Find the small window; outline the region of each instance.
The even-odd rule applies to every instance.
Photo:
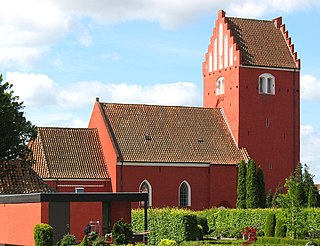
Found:
[[[225,92],[224,78],[222,77],[220,77],[216,82],[216,95],[224,94]]]
[[[82,187],[76,187],[75,189],[75,193],[83,193],[84,192],[84,188]]]
[[[191,206],[191,189],[189,183],[185,181],[183,181],[180,186],[179,189],[179,206],[182,207],[187,207]]]
[[[275,77],[273,75],[266,73],[261,75],[260,74],[259,81],[259,94],[262,94],[275,95]]]
[[[150,184],[147,180],[144,180],[140,185],[139,192],[149,193],[148,194],[148,206],[151,207],[152,205],[152,188]],[[140,202],[140,206],[143,207],[144,205],[144,203],[142,202]]]

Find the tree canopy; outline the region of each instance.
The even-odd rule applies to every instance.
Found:
[[[12,84],[5,82],[3,83],[2,75],[0,75],[0,160],[5,159],[10,160],[20,158],[26,158],[30,152],[27,146],[27,142],[36,136],[36,127],[29,121],[25,119],[23,108],[24,110],[23,102],[20,102],[18,96],[14,95],[14,91],[12,89]]]

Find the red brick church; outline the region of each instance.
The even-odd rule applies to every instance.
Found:
[[[39,127],[37,139],[31,144],[35,159],[34,170],[50,185],[58,191],[76,191],[149,192],[149,206],[156,207],[172,206],[177,207],[189,207],[193,209],[203,209],[215,206],[235,207],[236,201],[237,166],[240,161],[252,158],[263,167],[267,189],[274,188],[288,177],[299,161],[300,144],[299,133],[300,126],[299,95],[300,61],[286,29],[280,18],[269,21],[226,17],[224,11],[219,11],[218,18],[203,62],[204,98],[204,107],[160,106],[152,105],[105,103],[96,100],[88,127],[84,129]]]

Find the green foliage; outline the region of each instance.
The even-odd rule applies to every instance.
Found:
[[[178,246],[178,243],[176,241],[168,239],[162,239],[158,244],[158,246]]]
[[[133,235],[131,224],[126,223],[121,219],[115,223],[113,227],[112,232],[113,243],[117,245],[128,244]]]
[[[254,160],[250,159],[248,163],[246,178],[246,208],[257,208],[258,206],[258,196],[257,183],[256,170],[256,166]]]
[[[15,159],[19,157],[21,158],[28,159],[30,152],[27,146],[27,142],[36,136],[36,128],[31,122],[26,120],[24,116],[23,107],[24,109],[23,102],[19,102],[19,97],[13,95],[12,85],[7,82],[3,83],[2,75],[0,73],[0,141],[0,159]]]
[[[201,225],[203,233],[203,235],[208,235],[209,231],[208,222],[206,217],[202,216],[197,216],[197,224],[200,225]]]
[[[283,186],[279,185],[278,186],[276,189],[272,199],[272,207],[274,208],[278,208],[280,207],[279,198],[279,197],[282,193],[282,187]]]
[[[258,239],[255,243],[255,244],[262,245],[308,245],[306,244],[310,242],[310,240],[295,240],[287,238],[275,237],[261,237],[263,238],[258,238]],[[316,240],[317,241],[313,240],[313,242],[319,244],[320,242],[320,241]],[[311,243],[310,245],[312,245]],[[314,243],[313,245],[315,245]]]
[[[81,242],[78,246],[87,246],[88,244],[87,238],[85,235],[83,239]]]
[[[149,236],[148,243],[152,245],[156,245],[164,238],[174,240],[179,243],[183,241],[196,240],[198,236],[197,220],[197,216],[195,212],[183,209],[167,208],[161,209],[148,209],[148,228],[150,232]],[[144,231],[143,214],[143,210],[133,210],[132,217],[132,223],[134,231]]]
[[[102,237],[97,237],[92,243],[91,245],[94,246],[103,246],[108,245]]]
[[[74,235],[70,234],[65,234],[67,235],[64,235],[60,242],[60,246],[65,246],[76,245],[78,244],[76,240],[76,237]]]
[[[266,206],[267,208],[271,208],[272,207],[272,203],[273,195],[272,190],[271,188],[267,194],[266,199]]]
[[[53,244],[53,229],[50,225],[46,224],[36,224],[34,228],[34,234],[35,246],[52,246]]]
[[[97,232],[93,231],[91,231],[88,236],[88,239],[92,242],[96,240],[99,236]]]
[[[259,166],[257,172],[257,185],[258,203],[258,207],[262,208],[266,208],[266,192],[264,178],[263,171],[260,165]]]
[[[287,228],[285,224],[283,219],[280,216],[276,218],[275,232],[274,235],[276,237],[285,237],[286,235]]]
[[[242,208],[242,209],[246,208],[246,169],[246,164],[243,160],[239,162],[238,174],[237,193],[237,205],[236,203],[237,208]]]
[[[314,207],[318,207],[318,203],[317,199],[318,193],[315,186],[311,184],[309,187],[308,194],[307,205],[309,208]]]
[[[264,229],[264,236],[269,237],[273,237],[275,233],[276,218],[274,213],[269,213],[268,215],[267,213]]]

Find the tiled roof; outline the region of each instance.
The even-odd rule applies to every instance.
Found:
[[[45,127],[38,127],[38,136],[30,146],[33,151],[33,156],[36,161],[32,168],[43,178],[77,179],[104,179],[109,177],[97,129],[79,128],[67,128]]]
[[[30,164],[26,163],[22,161],[17,160],[15,161],[0,161],[0,194],[14,194],[29,193],[50,192],[54,192],[54,190],[44,182],[41,179],[33,169],[31,168]]]
[[[241,152],[237,147],[223,116],[221,109],[215,109],[192,107],[168,106],[143,105],[139,104],[117,104],[101,103],[109,125],[109,129],[114,136],[114,142],[122,156],[123,161],[134,162],[141,162],[196,163],[229,164],[235,164],[244,158]]]
[[[296,63],[283,34],[281,30],[275,26],[274,21],[258,20],[238,18],[226,17],[227,22],[229,23],[232,34],[235,38],[242,55],[241,60],[242,65],[264,66],[268,67],[289,68],[298,68]]]

